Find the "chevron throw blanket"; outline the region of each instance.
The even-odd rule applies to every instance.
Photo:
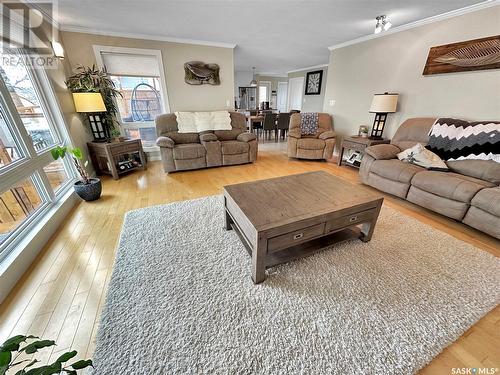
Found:
[[[315,135],[318,129],[319,123],[319,117],[317,112],[313,112],[315,113],[301,113],[301,123],[300,125],[301,135]]]
[[[455,160],[471,159],[492,160],[500,163],[500,121],[472,122],[449,118],[439,118],[432,127],[429,134],[430,136],[428,144],[426,148],[435,153],[443,159],[448,161]]]

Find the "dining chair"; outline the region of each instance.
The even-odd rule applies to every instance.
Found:
[[[280,138],[285,139],[287,131],[288,131],[289,127],[290,117],[290,113],[280,113],[278,117],[277,126],[278,131],[280,131]]]
[[[258,111],[256,110],[251,109],[249,110],[250,116],[256,116],[258,113]]]
[[[271,131],[274,131],[275,139],[276,143],[277,141],[277,136],[276,121],[277,115],[274,113],[266,113],[264,118],[264,122],[263,127],[265,137],[270,138],[270,135]]]
[[[299,110],[290,110],[290,114],[298,113],[302,112]]]

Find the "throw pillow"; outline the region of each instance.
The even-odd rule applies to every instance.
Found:
[[[416,165],[421,166],[430,170],[436,170],[447,171],[448,169],[447,165],[444,162],[439,156],[427,149],[421,144],[417,143],[416,145],[397,154],[398,159],[402,161],[408,162]]]

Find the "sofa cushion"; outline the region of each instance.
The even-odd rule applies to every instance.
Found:
[[[243,142],[248,142],[254,140],[256,140],[256,137],[254,133],[251,133],[245,132],[238,135],[237,140]]]
[[[174,147],[173,152],[174,159],[178,160],[189,159],[193,159],[203,157],[206,155],[206,151],[202,144],[191,143],[193,144],[179,144]]]
[[[496,186],[489,182],[466,176],[455,173],[435,171],[422,171],[415,175],[411,182],[412,186],[415,186],[424,191],[446,198],[461,202],[469,203],[478,191],[486,187]]]
[[[401,151],[397,146],[389,144],[379,144],[377,145],[370,146],[365,149],[365,153],[371,156],[375,159],[380,160],[394,159]]]
[[[219,131],[214,131],[214,133],[217,137],[219,140],[223,141],[236,140],[239,134],[243,133],[246,130],[235,128],[232,129],[234,130],[227,131],[223,130]]]
[[[431,151],[426,149],[422,144],[418,143],[416,145],[401,152],[397,154],[398,159],[413,164],[421,166],[428,169],[437,170],[443,170],[447,172],[448,168],[444,161],[437,155]]]
[[[323,150],[325,146],[325,141],[321,139],[311,138],[300,138],[297,143],[297,147],[301,149],[312,150]]]
[[[375,160],[372,164],[370,172],[382,177],[395,181],[404,183],[409,184],[412,179],[418,172],[425,171],[425,169],[421,167],[408,163],[403,162],[397,159],[391,159],[387,160]]]
[[[492,160],[458,160],[456,161],[448,161],[447,164],[450,169],[454,172],[488,181],[500,186],[500,164]]]
[[[500,187],[493,188],[486,188],[479,191],[474,197],[471,202],[471,206],[472,205],[500,218]]]
[[[176,131],[172,131],[174,132],[170,132],[161,134],[162,136],[166,136],[170,138],[177,144],[199,143],[199,134],[197,133],[185,133],[181,134]]]
[[[223,141],[222,143],[221,141],[222,150],[222,154],[225,155],[235,155],[244,153],[248,153],[249,148],[249,144],[247,142],[231,141]]]

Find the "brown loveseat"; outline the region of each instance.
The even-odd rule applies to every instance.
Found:
[[[464,160],[447,162],[450,172],[432,171],[397,159],[397,154],[402,151],[413,146],[417,143],[427,144],[429,132],[436,118],[413,118],[407,120],[399,127],[390,144],[375,145],[367,148],[361,163],[360,172],[361,181],[366,184],[457,220],[500,239],[500,164],[493,161],[477,160]]]
[[[287,148],[289,157],[305,159],[330,159],[332,156],[333,150],[335,143],[335,134],[333,131],[332,119],[330,115],[326,113],[319,113],[318,116],[319,123],[317,133],[313,135],[301,135],[300,125],[301,123],[301,115],[297,113],[292,115],[291,114],[289,127]]]
[[[246,132],[246,120],[243,114],[235,112],[230,112],[232,130],[210,131],[199,133],[179,133],[175,114],[166,114],[156,117],[156,130],[158,138],[156,143],[160,148],[161,158],[165,172],[197,169],[216,166],[242,164],[253,162],[257,159],[257,143],[255,135]]]

